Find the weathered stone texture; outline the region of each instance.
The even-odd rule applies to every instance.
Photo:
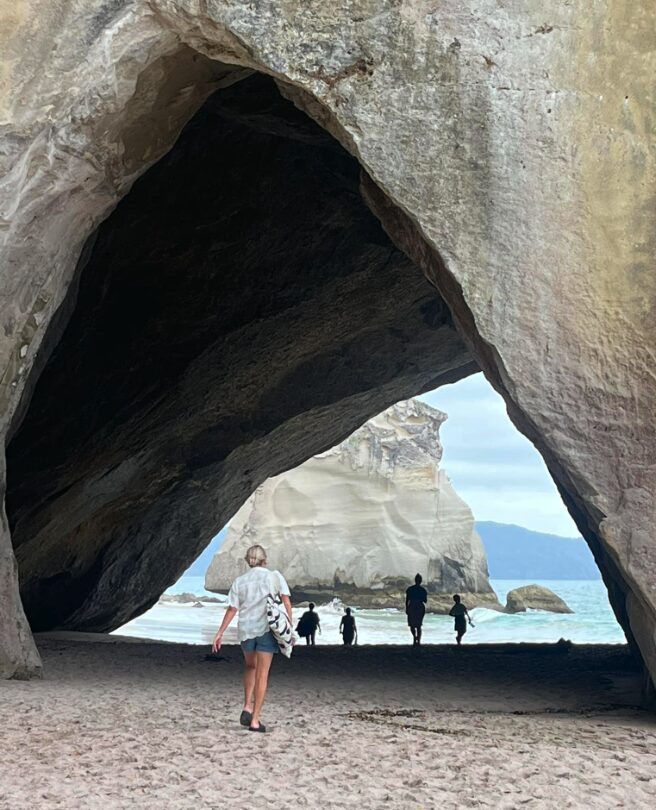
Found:
[[[16,563],[11,547],[11,542],[4,507],[0,511],[0,679],[7,678],[21,679],[41,675],[41,664],[20,599],[17,576]]]
[[[442,294],[487,375],[505,397],[512,418],[540,449],[604,574],[617,615],[638,644],[652,675],[656,674],[656,514],[656,378],[653,372],[656,284],[653,268],[656,196],[653,118],[656,41],[652,0],[552,3],[469,0],[327,3],[322,0],[234,2],[185,0],[117,3],[89,0],[54,4],[40,0],[2,4],[0,98],[2,128],[0,214],[2,337],[0,341],[0,425],[8,429],[51,317],[66,295],[82,244],[139,173],[171,144],[181,123],[210,92],[215,68],[226,81],[226,68],[191,58],[188,84],[167,96],[176,71],[171,69],[192,48],[222,62],[269,73],[285,84],[285,93],[307,109],[356,156],[372,180],[386,229],[425,269]]]

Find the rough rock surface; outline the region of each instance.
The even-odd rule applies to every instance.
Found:
[[[135,0],[131,2],[3,0],[0,4],[0,266],[0,430],[4,433],[28,405],[55,315],[70,308],[76,266],[86,240],[143,171],[169,148],[182,125],[219,83],[239,79],[234,69],[259,70],[274,76],[284,91],[342,141],[369,174],[368,198],[397,244],[419,262],[441,293],[480,366],[504,397],[514,421],[537,445],[601,568],[617,616],[656,676],[656,519],[656,382],[652,352],[656,341],[656,275],[653,271],[656,170],[652,125],[656,47],[652,0],[574,0],[565,4],[499,3],[494,0],[382,0],[335,4],[309,0],[211,0]],[[22,649],[24,668],[34,655],[16,601],[9,532],[3,524],[0,535],[3,621],[0,650]],[[271,461],[264,450],[246,462],[240,486],[215,476],[212,490],[228,509],[267,476],[303,459],[295,447]],[[94,572],[78,591],[92,593],[118,560],[90,541],[85,566]],[[61,556],[34,550],[34,581],[57,582]],[[151,586],[139,562],[152,534],[146,525],[135,548],[135,587]],[[118,603],[124,598],[131,567],[119,563],[113,583]],[[313,434],[308,421],[305,457],[322,449],[326,433]],[[108,512],[105,535],[127,535],[116,512]],[[365,397],[348,416],[370,417],[372,401]],[[339,311],[334,290],[320,312]],[[108,596],[104,609],[110,623],[117,613]],[[202,543],[179,541],[182,556]],[[424,345],[413,354],[417,361],[434,350]],[[410,362],[402,352],[398,373]],[[328,403],[314,415],[327,418]],[[349,396],[360,390],[353,378]],[[327,378],[326,392],[338,385]]]
[[[524,612],[529,609],[546,611],[556,613],[574,613],[559,596],[549,589],[535,584],[531,584],[514,589],[508,592],[506,601],[505,612],[514,613]]]
[[[445,472],[438,467],[443,452],[438,432],[447,415],[415,399],[396,404],[367,422],[339,445],[278,476],[269,479],[257,489],[232,520],[226,541],[211,563],[205,578],[205,589],[226,593],[234,577],[248,569],[243,559],[247,547],[258,542],[267,549],[270,565],[284,572],[295,600],[326,600],[337,597],[364,607],[402,607],[405,590],[419,571],[431,596],[428,610],[448,613],[454,592],[466,593],[468,605],[499,605],[489,582],[484,546],[475,531],[472,512],[454,490]]]
[[[0,679],[13,677],[19,679],[41,675],[41,662],[25,616],[19,593],[15,558],[10,548],[2,544],[2,534],[9,536],[4,507],[0,506]]]

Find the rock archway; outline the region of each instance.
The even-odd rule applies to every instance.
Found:
[[[212,95],[186,128],[171,151],[139,181],[98,232],[78,273],[75,309],[37,383],[23,420],[7,449],[7,510],[20,576],[22,600],[32,629],[112,630],[148,607],[177,579],[253,489],[268,476],[305,459],[309,449],[326,449],[393,401],[469,373],[476,367],[453,325],[447,307],[416,266],[393,245],[360,196],[360,167],[333,138],[281,96],[272,79],[256,74]]]
[[[260,478],[317,450],[390,399],[470,369],[473,358],[503,395],[515,423],[539,448],[584,536],[588,539],[611,592],[611,603],[654,677],[656,672],[656,545],[653,536],[656,468],[653,274],[654,159],[647,115],[653,93],[654,31],[648,2],[514,9],[474,0],[439,6],[417,0],[370,4],[367,0],[338,9],[320,3],[70,2],[56,20],[35,0],[6,29],[3,162],[3,331],[0,345],[4,384],[0,390],[1,429],[16,434],[9,448],[9,508],[24,581],[25,601],[35,626],[109,627],[121,618],[117,600],[124,597],[131,610],[146,606],[155,588],[150,555],[167,553],[182,529],[191,528],[178,568],[202,541],[194,540],[193,507],[232,508]],[[59,341],[80,281],[80,302],[88,301],[87,322],[78,327],[85,342],[102,289],[89,292],[84,275],[122,274],[133,288],[137,281],[124,260],[116,264],[97,259],[128,243],[113,244],[109,222],[99,231],[95,248],[87,239],[136,179],[172,145],[182,125],[217,87],[235,91],[253,69],[274,77],[280,90],[340,142],[365,171],[360,181],[354,162],[328,142],[303,144],[324,152],[334,169],[334,200],[352,198],[359,211],[357,237],[318,194],[302,206],[302,216],[330,209],[345,261],[336,277],[324,242],[325,262],[297,282],[300,257],[285,286],[266,291],[244,271],[221,294],[250,290],[259,330],[239,306],[230,312],[258,360],[263,348],[255,341],[292,299],[308,307],[281,327],[283,342],[298,349],[292,363],[297,377],[260,361],[234,370],[241,375],[233,389],[212,388],[235,397],[222,428],[220,458],[211,449],[218,438],[210,406],[205,422],[197,422],[183,462],[175,458],[175,441],[158,456],[153,444],[138,445],[146,421],[161,418],[160,428],[195,421],[184,411],[185,387],[233,354],[204,307],[208,302],[192,294],[193,337],[170,316],[168,324],[180,330],[170,359],[155,351],[152,365],[134,355],[155,344],[141,341],[131,325],[154,303],[144,289],[132,290],[141,311],[129,311],[121,335],[129,364],[113,358],[108,322],[95,345],[110,369],[116,395],[106,409],[85,394],[87,365],[64,396],[56,363],[75,381],[77,354]],[[0,558],[0,670],[4,675],[32,672],[38,665],[16,591],[8,528],[4,523]],[[120,521],[103,499],[118,484],[138,480],[142,470],[165,470],[138,483],[180,515],[160,549],[151,539],[162,536],[163,508],[142,510],[136,524],[129,497]],[[135,414],[121,397],[141,367],[150,375],[148,391],[158,405]],[[60,412],[55,431],[48,421],[55,406],[40,389],[49,383],[62,402],[70,393],[88,411]],[[382,362],[364,340],[362,312],[391,340]],[[157,256],[138,243],[138,223],[116,209],[140,254],[142,271],[156,273]],[[276,419],[252,391],[265,374],[281,404]],[[305,356],[292,330],[324,317]],[[194,238],[165,257],[167,267],[181,266],[194,253]],[[396,247],[394,249],[360,203],[357,185]],[[241,125],[261,132],[263,116],[240,111]],[[250,226],[243,209],[233,211],[232,224],[243,236]],[[132,467],[125,454],[137,447],[150,466]],[[78,424],[85,444],[65,453]],[[304,140],[304,126],[271,135]],[[347,313],[340,333],[334,305],[342,300]],[[131,429],[113,434],[117,414]],[[419,265],[440,297],[421,282]],[[109,451],[103,468],[96,442]],[[168,389],[166,374],[177,367],[178,375]],[[410,303],[408,279],[418,286]]]

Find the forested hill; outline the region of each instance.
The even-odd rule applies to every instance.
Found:
[[[483,521],[476,523],[476,530],[483,541],[487,556],[490,577],[499,579],[545,580],[556,579],[579,580],[588,579],[598,579],[600,575],[589,548],[583,538],[565,538],[560,536],[536,532],[514,525]]]

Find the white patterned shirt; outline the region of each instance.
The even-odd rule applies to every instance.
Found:
[[[283,576],[277,571],[273,571],[261,566],[256,566],[234,580],[228,595],[228,605],[238,610],[238,638],[239,642],[258,637],[267,632],[269,628],[266,612],[266,599],[269,593],[290,596],[290,591],[287,583]]]

